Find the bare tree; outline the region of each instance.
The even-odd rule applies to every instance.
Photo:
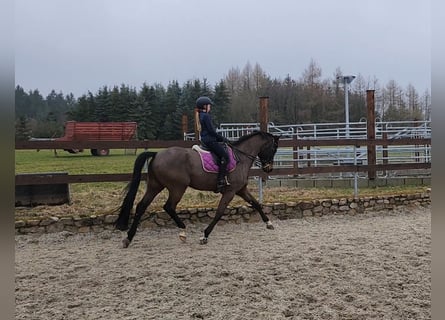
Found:
[[[308,67],[303,72],[302,77],[302,81],[306,86],[313,87],[319,84],[320,84],[321,80],[322,71],[314,59],[311,59],[311,60]]]
[[[256,63],[253,68],[253,77],[254,87],[258,94],[259,95],[261,96],[268,86],[268,78],[266,74],[258,63]]]
[[[244,90],[249,90],[254,89],[255,85],[254,81],[253,70],[252,65],[249,63],[251,62],[247,62],[243,69],[241,73],[242,85]]]
[[[422,117],[422,108],[421,108],[419,95],[416,90],[414,86],[410,83],[407,87],[406,91],[407,105],[409,113],[411,113],[411,117],[414,119],[421,119]]]
[[[429,90],[427,88],[423,94],[421,98],[421,103],[423,112],[423,119],[429,121],[431,121],[431,95]]]
[[[232,68],[230,69],[225,77],[224,81],[227,88],[231,96],[233,96],[241,91],[241,74],[240,70],[237,66],[236,68]]]

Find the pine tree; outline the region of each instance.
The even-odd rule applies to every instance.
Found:
[[[104,88],[99,89],[99,90],[96,96],[96,100],[97,104],[94,113],[95,121],[102,122],[108,122],[110,118],[110,114],[109,114],[111,109],[110,96],[107,86],[102,87]]]
[[[68,113],[68,120],[81,121],[85,122],[86,121],[96,121],[95,112],[96,114],[96,103],[95,98],[91,92],[87,92],[89,93],[81,96],[78,100],[76,107],[72,108]]]
[[[21,115],[23,116],[19,116],[18,120],[16,120],[15,127],[15,139],[18,141],[22,141],[29,140],[31,137],[31,130],[29,125],[28,120],[25,116]]]
[[[40,94],[39,90],[35,89],[35,90],[29,92],[28,94],[29,108],[30,112],[27,116],[31,118],[34,118],[38,120],[41,120],[45,118],[49,112],[47,103],[44,99],[42,95]]]
[[[134,103],[134,107],[130,116],[129,120],[137,122],[138,126],[138,139],[147,139],[152,140],[156,138],[157,130],[157,123],[155,118],[153,109],[156,100],[155,93],[155,89],[152,87],[148,87],[145,82]]]
[[[16,118],[23,117],[31,117],[36,115],[32,113],[36,111],[37,110],[32,110],[31,102],[30,101],[29,96],[21,86],[17,85],[15,89],[15,114]]]
[[[222,79],[216,86],[215,84],[213,100],[215,104],[215,108],[212,109],[213,117],[215,123],[220,124],[227,121],[229,119],[230,107],[230,100],[229,91],[226,86],[224,81]]]
[[[163,103],[164,108],[162,111],[163,125],[162,125],[160,134],[164,139],[169,140],[179,139],[181,135],[182,108],[178,111],[179,106],[182,93],[182,91],[177,81],[175,81],[170,83],[167,89]]]
[[[115,122],[116,121],[120,121],[120,109],[119,111],[120,105],[120,92],[119,87],[115,86],[114,86],[110,93],[110,107],[108,113],[109,111],[109,121]]]

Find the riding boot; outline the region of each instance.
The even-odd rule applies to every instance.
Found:
[[[230,185],[230,184],[227,179],[227,163],[225,159],[223,157],[220,161],[219,171],[218,172],[217,183],[216,192],[218,193],[223,191],[226,186]]]

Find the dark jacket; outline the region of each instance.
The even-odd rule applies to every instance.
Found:
[[[206,143],[218,141],[216,142],[221,142],[225,140],[223,136],[217,133],[213,126],[210,114],[205,112],[199,112],[199,118],[201,126],[201,132],[200,134],[201,140],[205,145]]]

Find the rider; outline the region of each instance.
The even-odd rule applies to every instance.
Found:
[[[200,139],[201,143],[217,155],[219,163],[219,169],[217,181],[216,192],[222,192],[224,188],[230,184],[227,179],[227,165],[229,161],[229,158],[227,153],[223,147],[219,142],[229,142],[226,138],[216,132],[213,126],[210,113],[211,107],[214,103],[211,99],[205,96],[201,96],[196,101],[196,107],[199,113],[199,121],[197,121],[198,129],[200,133]]]

